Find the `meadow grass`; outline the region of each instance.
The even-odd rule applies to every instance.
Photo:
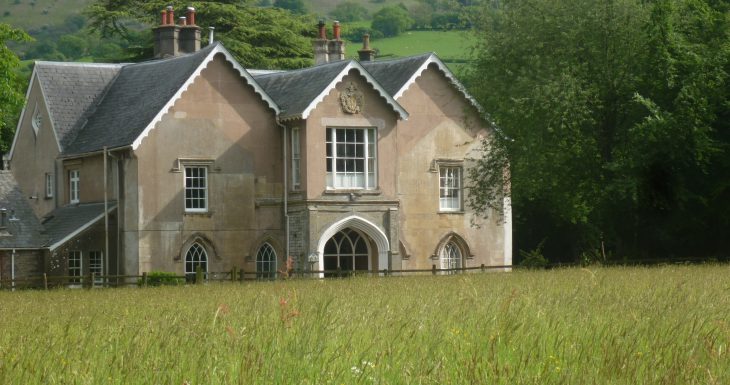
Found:
[[[594,268],[439,276],[284,281],[176,287],[0,292],[0,384],[480,384],[730,384],[730,265],[643,268]]]

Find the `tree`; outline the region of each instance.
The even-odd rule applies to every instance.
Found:
[[[350,1],[345,1],[345,2],[338,4],[333,11],[330,12],[330,16],[336,20],[343,22],[349,22],[362,20],[368,17],[368,13],[367,9],[358,3]]]
[[[19,42],[28,41],[31,39],[23,30],[15,29],[6,24],[0,23],[0,153],[4,154],[8,151],[13,139],[16,120],[19,112],[23,104],[24,96],[22,92],[23,87],[16,72],[20,64],[20,60],[7,46],[7,41],[14,41]]]
[[[373,15],[372,29],[379,31],[386,37],[396,36],[413,25],[414,21],[403,6],[398,5],[396,6],[386,6],[382,8]]]
[[[84,39],[76,35],[64,35],[59,38],[57,46],[59,51],[68,59],[78,59],[86,55],[88,50],[88,42]]]
[[[730,51],[726,3],[695,0],[615,1],[566,0],[557,3],[549,0],[503,0],[485,5],[479,24],[477,58],[467,83],[503,133],[485,147],[486,157],[470,176],[475,198],[472,205],[483,210],[495,206],[499,196],[493,187],[503,175],[499,166],[509,161],[516,230],[516,245],[524,250],[533,249],[545,238],[544,251],[552,260],[574,260],[599,253],[623,257],[712,256],[729,252],[730,245],[720,233],[730,233],[728,220],[717,220],[718,213],[730,214],[728,195],[728,121],[728,79]]]
[[[275,0],[272,6],[279,8],[288,10],[296,14],[306,14],[307,10],[303,0]]]
[[[310,17],[293,15],[289,12],[278,8],[259,8],[254,6],[252,1],[229,1],[204,1],[194,2],[198,15],[196,21],[205,31],[208,26],[214,26],[216,39],[223,42],[227,49],[247,68],[278,69],[300,68],[312,65],[311,38],[315,38],[316,22]],[[152,1],[134,0],[97,0],[85,11],[90,20],[90,27],[104,36],[119,36],[129,41],[134,40],[136,31],[133,27],[142,23],[149,25],[159,24],[159,13],[171,2],[159,0]],[[136,45],[130,45],[127,49],[141,57],[149,58],[152,54],[152,38],[150,30],[144,30],[143,37]],[[189,4],[177,0],[172,4],[179,13]]]

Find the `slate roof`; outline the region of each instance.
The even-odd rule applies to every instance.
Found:
[[[85,119],[91,106],[97,101],[122,67],[122,64],[72,63],[68,63],[37,61],[34,68],[35,73],[38,79],[49,110],[50,118],[62,151],[67,147],[73,135],[73,131],[77,123]]]
[[[280,109],[282,118],[301,116],[306,109],[337,77],[351,62],[346,60],[324,64],[303,69],[265,74],[254,75],[254,79],[277,104]]]
[[[364,77],[402,119],[407,119],[409,113],[404,110],[386,89],[367,71],[356,60],[346,60],[323,64],[308,68],[288,71],[255,75],[254,79],[269,96],[275,101],[279,108],[279,119],[284,120],[297,118],[306,119],[309,113],[336,85],[351,70],[356,70]]]
[[[88,203],[84,204],[71,205],[58,208],[46,216],[42,224],[45,227],[48,238],[48,247],[52,250],[79,234],[94,224],[103,219],[104,215],[104,203]],[[110,212],[116,208],[116,202],[108,202],[108,210]]]
[[[396,59],[379,61],[369,61],[361,62],[361,65],[394,97],[413,76],[434,54],[428,53],[420,55]]]
[[[27,198],[21,191],[14,177],[10,171],[0,171],[0,208],[6,209],[6,228],[0,231],[0,249],[10,249],[14,248],[23,249],[34,249],[43,247],[46,242],[46,237],[43,233],[43,228],[28,203]]]
[[[64,155],[74,155],[102,150],[104,146],[111,148],[123,147],[132,144],[163,108],[174,96],[204,61],[208,55],[219,43],[206,46],[196,53],[165,59],[125,65],[121,69],[108,90],[71,143],[64,151]]]

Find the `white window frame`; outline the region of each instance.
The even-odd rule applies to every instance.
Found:
[[[299,127],[293,127],[291,133],[291,172],[292,190],[299,190],[301,186],[301,152],[300,131]]]
[[[438,172],[439,174],[439,212],[459,212],[463,211],[463,166],[452,164],[439,164]]]
[[[52,198],[54,195],[54,185],[53,174],[51,173],[46,173],[45,176],[45,197],[48,198]]]
[[[80,203],[80,171],[77,169],[69,170],[69,201],[71,204]]]
[[[350,190],[359,189],[372,190],[377,188],[377,170],[378,166],[377,155],[377,129],[373,127],[327,127],[326,144],[327,148],[326,157],[326,183],[327,189],[339,189]],[[357,142],[357,131],[363,132],[362,142]],[[338,141],[338,133],[342,133],[346,136],[344,141]],[[358,161],[362,161],[362,171],[357,170]],[[350,134],[355,134],[355,141],[350,140]],[[345,171],[337,171],[344,165]],[[347,170],[354,166],[355,171]],[[353,155],[350,150],[355,150]]]
[[[464,253],[457,243],[450,239],[443,247],[439,254],[441,269],[458,269],[463,267],[464,259]],[[460,272],[459,270],[453,271],[446,271],[445,274],[454,274]]]
[[[207,250],[205,246],[199,242],[195,241],[186,251],[185,256],[185,275],[188,280],[192,280],[196,273],[196,265],[204,265],[203,273],[207,278],[208,268],[208,261],[209,259]],[[195,259],[197,255],[197,260]]]
[[[68,276],[74,278],[69,278],[69,283],[73,286],[82,284],[83,270],[83,253],[79,250],[68,250],[68,256],[67,260],[68,264]],[[76,261],[78,265],[76,267],[76,263],[71,263]]]
[[[257,278],[268,279],[276,278],[277,266],[277,262],[278,260],[276,252],[273,246],[269,242],[265,242],[258,248],[256,256],[256,268]]]
[[[89,251],[89,274],[95,274],[94,283],[98,284],[102,284],[104,280],[102,277],[104,274],[104,257],[102,251]]]
[[[183,172],[183,196],[185,212],[194,213],[203,213],[208,212],[209,206],[209,168],[207,165],[195,164],[185,164]],[[198,176],[189,176],[188,171],[197,170],[203,170],[204,174],[202,177]],[[188,198],[188,192],[192,193],[197,192],[202,192],[203,197],[197,196]],[[201,178],[204,182],[204,186],[193,186],[195,180],[200,180]],[[191,207],[194,206],[193,202],[202,203],[202,207]],[[189,181],[192,186],[187,186]],[[191,203],[189,207],[189,202]]]

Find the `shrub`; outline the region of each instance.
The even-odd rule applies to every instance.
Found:
[[[534,250],[528,251],[520,250],[520,254],[521,258],[520,266],[526,267],[530,269],[535,269],[547,267],[548,261],[542,254],[542,250],[545,240],[543,239]]]
[[[185,279],[176,275],[177,274],[170,272],[156,271],[152,271],[147,274],[147,285],[150,286],[177,285],[181,285],[185,283]],[[141,277],[138,281],[138,285],[141,286],[143,285],[143,280]]]

